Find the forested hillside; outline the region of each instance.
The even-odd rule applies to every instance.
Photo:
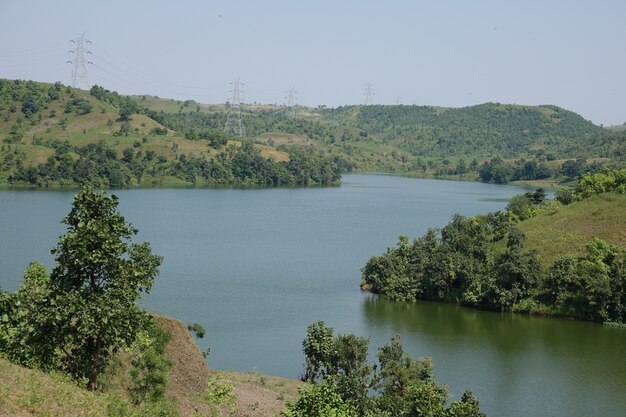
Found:
[[[362,287],[395,299],[412,301],[421,299],[450,302],[492,309],[564,316],[623,325],[626,320],[626,255],[624,231],[626,224],[626,169],[583,175],[574,191],[559,191],[556,200],[548,200],[542,189],[514,197],[504,211],[468,218],[457,214],[442,230],[432,229],[412,242],[405,236],[400,237],[398,244],[379,256],[372,257],[363,268]]]
[[[0,182],[18,185],[48,186],[77,185],[89,182],[95,185],[107,187],[232,184],[251,185],[296,185],[329,184],[338,182],[343,168],[342,162],[320,154],[317,150],[305,149],[279,151],[274,148],[218,134],[212,137],[187,138],[181,133],[167,128],[143,112],[131,99],[95,86],[89,91],[77,90],[58,83],[53,85],[28,81],[0,80]]]
[[[224,134],[229,105],[211,105],[147,96],[126,97],[97,85],[87,91],[70,88],[59,83],[51,84],[14,80],[0,80],[0,183],[42,186],[76,185],[88,182],[111,187],[232,184],[251,185],[299,185],[338,183],[341,172],[356,171],[388,172],[425,177],[452,178],[500,183],[537,180],[551,183],[571,181],[583,173],[597,172],[604,167],[622,167],[626,162],[626,130],[604,129],[571,112],[555,106],[527,106],[490,103],[462,108],[449,108],[425,106],[347,106],[334,109],[296,107],[294,116],[283,105],[242,105],[242,119],[247,131],[245,138]]]

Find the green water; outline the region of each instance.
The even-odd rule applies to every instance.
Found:
[[[413,356],[433,356],[437,380],[449,385],[452,398],[458,399],[465,388],[473,390],[490,416],[623,416],[626,409],[626,330],[586,323],[485,312],[434,303],[396,303],[359,291],[360,269],[370,256],[381,253],[401,235],[419,236],[432,226],[443,226],[454,212],[471,215],[504,208],[506,199],[525,190],[519,188],[471,183],[421,180],[369,175],[346,175],[342,187],[304,189],[204,190],[118,190],[121,211],[140,231],[138,238],[150,241],[155,252],[166,257],[154,290],[145,300],[145,307],[177,317],[185,322],[200,322],[207,330],[207,336],[199,342],[202,349],[211,348],[209,363],[212,368],[251,370],[297,378],[302,370],[301,342],[310,323],[322,319],[339,332],[349,332],[370,337],[371,355],[394,334],[399,332],[406,350]],[[28,262],[35,259],[51,267],[52,259],[48,252],[64,229],[58,222],[69,210],[73,192],[48,192],[4,191],[0,193],[0,285],[7,290],[15,289]]]

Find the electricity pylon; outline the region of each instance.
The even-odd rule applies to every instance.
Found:
[[[284,92],[288,95],[284,98],[287,100],[287,109],[286,113],[287,117],[295,118],[296,116],[296,102],[295,104],[297,91],[295,91],[292,87],[288,90]]]
[[[373,97],[375,96],[374,85],[372,82],[369,82],[365,84],[365,93],[364,91],[365,97],[365,106],[373,104]]]
[[[93,64],[86,59],[86,55],[91,53],[91,51],[85,49],[85,43],[91,43],[91,41],[85,39],[85,31],[80,36],[69,41],[75,44],[74,49],[69,51],[70,53],[74,54],[73,59],[66,62],[73,64],[73,67],[71,77],[71,85],[75,88],[84,87],[85,89],[89,89],[87,73],[87,64]]]
[[[232,134],[243,137],[247,134],[242,120],[241,111],[241,95],[243,92],[240,87],[245,84],[237,80],[230,84],[233,85],[233,89],[228,91],[233,93],[230,101],[230,105],[224,130],[225,134]]]

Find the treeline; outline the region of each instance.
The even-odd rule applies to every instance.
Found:
[[[440,230],[431,229],[423,236],[410,243],[406,236],[401,236],[396,247],[389,248],[384,255],[371,257],[362,270],[362,287],[397,300],[434,300],[498,310],[560,315],[601,322],[625,323],[626,319],[626,250],[599,240],[588,242],[586,254],[563,256],[545,270],[541,268],[535,253],[524,249],[524,236],[516,225],[520,218],[524,219],[553,208],[560,203],[546,200],[544,192],[526,193],[513,200],[506,211],[469,218],[456,214],[450,223]],[[626,191],[626,169],[583,176],[575,193],[560,194],[564,202],[585,198],[596,193]]]
[[[328,185],[339,182],[341,178],[341,172],[350,168],[341,158],[331,159],[313,150],[288,150],[289,162],[277,162],[263,157],[258,149],[251,142],[243,142],[241,147],[228,146],[211,159],[195,158],[181,156],[172,168],[177,175],[189,182],[198,183],[201,179],[210,184],[274,185]]]
[[[303,351],[306,357],[305,370],[301,380],[313,383],[302,392],[296,401],[289,403],[282,415],[288,417],[332,416],[337,417],[394,417],[398,416],[415,417],[429,416],[438,417],[484,417],[477,400],[470,391],[465,391],[460,400],[448,404],[448,386],[437,384],[433,374],[433,365],[430,358],[413,359],[403,350],[399,336],[394,336],[389,343],[379,349],[377,355],[378,365],[368,364],[368,339],[350,334],[335,335],[334,330],[321,321],[309,326],[303,344]]]
[[[571,179],[575,179],[585,174],[599,172],[605,168],[604,164],[596,161],[588,163],[585,158],[570,159],[565,161],[559,166],[555,166],[547,163],[545,159],[535,159],[527,160],[523,158],[514,162],[507,162],[500,158],[494,158],[489,161],[484,163],[478,170],[478,176],[481,182],[501,184],[505,184],[511,181],[528,180],[541,180],[551,178],[563,177]]]
[[[121,157],[103,141],[81,147],[71,146],[69,142],[50,141],[41,143],[52,147],[55,152],[46,162],[35,166],[24,166],[22,159],[12,153],[7,163],[15,163],[15,168],[7,179],[10,184],[26,184],[40,186],[48,186],[54,184],[84,184],[88,183],[101,187],[127,187],[141,183],[145,179],[155,179],[169,176],[176,177],[191,184],[202,185],[234,184],[247,185],[329,185],[340,181],[342,171],[351,168],[338,158],[332,159],[310,150],[290,150],[288,162],[277,162],[263,157],[258,149],[250,143],[244,142],[241,147],[227,146],[210,159],[190,157],[184,154],[179,154],[174,162],[161,155],[157,155],[151,150],[144,151],[131,147],[124,149]]]

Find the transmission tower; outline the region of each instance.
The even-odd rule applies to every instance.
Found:
[[[292,87],[288,90],[284,92],[288,95],[284,98],[287,100],[287,109],[286,113],[287,117],[295,118],[296,116],[296,103],[295,103],[297,96],[296,98],[297,91],[295,91]]]
[[[365,98],[365,106],[373,104],[373,97],[375,96],[374,85],[372,82],[369,82],[365,84],[365,92],[364,90]]]
[[[399,96],[396,96],[394,100],[395,100],[395,105],[400,105],[402,100],[403,99]]]
[[[225,133],[229,134],[229,133],[243,137],[247,134],[242,120],[241,111],[241,94],[245,92],[239,88],[245,84],[237,80],[232,82],[233,88],[228,92],[232,92],[232,97],[230,100],[230,105],[224,130]]]
[[[91,43],[91,41],[85,39],[85,33],[83,32],[80,36],[69,41],[75,44],[74,49],[69,51],[74,57],[66,62],[74,65],[73,66],[71,77],[71,85],[75,88],[84,87],[85,89],[89,89],[87,73],[87,64],[93,64],[86,59],[86,55],[91,53],[91,51],[85,49],[85,44]]]

